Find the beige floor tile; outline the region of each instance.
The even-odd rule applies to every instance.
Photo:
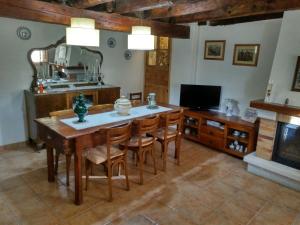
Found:
[[[231,202],[232,202],[236,205],[242,208],[246,208],[246,209],[251,211],[255,213],[258,211],[265,205],[266,201],[261,199],[254,195],[246,192],[244,191],[239,191],[231,198]]]
[[[205,189],[209,190],[213,193],[225,199],[230,198],[235,196],[235,194],[241,189],[234,187],[222,182],[221,179],[220,180],[216,180],[216,181],[208,185]]]
[[[295,220],[297,216],[297,212],[293,210],[289,209],[285,207],[279,206],[273,204],[267,203],[263,209],[260,212],[253,220],[250,224],[251,225],[256,225],[260,224],[269,225],[292,225],[292,224]]]
[[[276,202],[274,203],[279,204],[295,210],[300,210],[300,192],[299,192],[285,188],[283,188],[279,190],[278,194],[274,196],[271,201]]]
[[[233,220],[221,212],[219,211],[217,211],[213,213],[201,224],[204,225],[240,225],[242,224],[238,222]]]
[[[300,212],[299,212],[292,224],[293,225],[300,225]]]
[[[218,210],[224,217],[227,220],[225,221],[230,221],[236,224],[247,224],[250,220],[255,214],[256,213],[250,210],[246,207],[241,204],[237,205],[234,201],[229,200],[225,202]]]

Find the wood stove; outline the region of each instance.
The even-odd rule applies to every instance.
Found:
[[[273,152],[272,159],[274,161],[285,165],[291,167],[298,169],[300,169],[300,126],[298,125],[282,122],[278,122],[277,127]]]

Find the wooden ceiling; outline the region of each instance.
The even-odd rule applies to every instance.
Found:
[[[125,32],[130,32],[132,25],[147,25],[152,27],[152,31],[154,35],[181,38],[189,38],[189,26],[179,24],[186,23],[197,22],[200,24],[206,24],[208,20],[210,25],[222,25],[274,18],[280,18],[286,10],[300,9],[300,0],[45,0],[41,1],[33,0],[0,0],[0,16],[66,25],[70,25],[70,17],[86,17],[95,19],[97,28]]]

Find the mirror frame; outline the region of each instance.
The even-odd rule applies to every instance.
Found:
[[[38,76],[37,73],[37,69],[34,62],[32,60],[31,56],[33,52],[33,51],[40,50],[49,50],[49,49],[58,47],[61,43],[62,44],[66,43],[66,37],[64,36],[55,43],[45,47],[37,48],[33,48],[29,50],[27,54],[27,58],[33,70],[33,77],[30,88],[30,89],[33,93],[37,87]],[[78,46],[79,47],[82,49],[98,55],[99,55],[100,59],[99,61],[100,67],[101,68],[102,68],[103,60],[103,56],[102,52],[95,50],[90,49],[86,47]]]

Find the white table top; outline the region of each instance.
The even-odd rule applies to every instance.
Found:
[[[140,117],[151,115],[164,112],[170,111],[173,109],[160,106],[156,109],[148,109],[147,106],[138,106],[140,107],[135,107],[130,109],[130,115],[125,116],[121,116],[115,111],[113,111],[101,113],[91,115],[87,115],[85,118],[86,122],[79,123],[77,117],[62,119],[60,121],[73,128],[77,130],[80,130],[102,125],[129,120],[134,119]]]

